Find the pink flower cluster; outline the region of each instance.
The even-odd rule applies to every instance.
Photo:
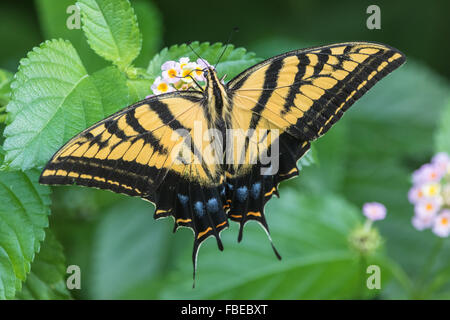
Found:
[[[450,156],[446,153],[438,153],[432,158],[431,162],[423,165],[412,174],[412,179],[413,185],[409,191],[408,196],[409,201],[414,205],[414,215],[412,219],[412,223],[415,228],[419,230],[423,230],[429,228],[439,237],[448,237],[450,234]]]
[[[387,212],[386,208],[383,204],[376,202],[372,202],[368,203],[363,204],[363,213],[366,217],[368,220],[372,221],[383,220],[386,216],[386,212]]]

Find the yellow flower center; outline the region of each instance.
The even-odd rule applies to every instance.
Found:
[[[191,70],[183,70],[182,76],[185,77],[189,76],[191,72]]]
[[[176,77],[177,75],[177,73],[175,69],[172,69],[168,70],[168,76],[172,78]]]
[[[163,83],[160,83],[157,87],[158,90],[162,92],[166,92],[168,89],[168,85],[166,83],[162,82]]]
[[[438,190],[437,186],[433,185],[431,186],[430,186],[428,191],[431,196],[432,196],[436,195]]]
[[[202,75],[202,71],[203,72],[200,68],[197,68],[196,67],[195,72],[198,76]]]
[[[431,203],[427,203],[425,208],[427,211],[431,211],[433,209],[433,205]]]
[[[441,223],[442,225],[446,225],[449,224],[449,219],[444,217],[442,218],[441,219]]]

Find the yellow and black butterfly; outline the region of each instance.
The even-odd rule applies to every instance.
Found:
[[[379,80],[405,62],[405,55],[388,45],[366,42],[349,42],[288,52],[266,60],[244,71],[226,84],[219,80],[214,67],[205,68],[206,86],[204,90],[177,91],[151,97],[128,107],[97,123],[74,137],[55,154],[45,167],[39,180],[43,184],[75,184],[138,196],[155,204],[155,219],[170,216],[175,219],[174,232],[180,226],[192,228],[195,234],[193,257],[195,271],[198,248],[205,239],[211,236],[216,238],[219,249],[223,250],[219,232],[228,227],[228,219],[240,223],[238,241],[242,238],[243,227],[248,220],[257,220],[269,235],[263,207],[277,191],[278,183],[299,174],[296,163],[310,148],[310,142],[325,134],[350,106]],[[264,154],[277,155],[276,170],[265,170],[268,164],[262,161]],[[231,143],[229,139],[220,139],[232,131],[239,143]],[[205,148],[201,140],[209,143]]]

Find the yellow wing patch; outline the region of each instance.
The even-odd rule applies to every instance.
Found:
[[[267,60],[251,68],[229,82],[229,87],[232,93],[232,102],[229,111],[229,117],[233,128],[251,129],[257,131],[263,129],[277,129],[280,135],[286,133],[302,141],[311,141],[324,134],[343,114],[355,101],[380,79],[405,61],[405,56],[396,50],[382,44],[368,43],[345,43],[336,45],[320,47],[290,52]],[[237,154],[254,152],[258,145],[250,139],[248,144],[233,152]],[[256,153],[266,152],[259,148]]]

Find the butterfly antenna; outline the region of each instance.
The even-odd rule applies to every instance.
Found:
[[[188,42],[187,44],[192,51],[197,57],[203,61],[205,65],[208,65],[204,59],[195,51],[191,45],[191,42]]]
[[[227,48],[230,43],[231,40],[234,33],[239,31],[239,28],[235,27],[230,34],[227,41],[225,46],[217,61],[214,66],[214,70],[218,64],[223,56]]]

